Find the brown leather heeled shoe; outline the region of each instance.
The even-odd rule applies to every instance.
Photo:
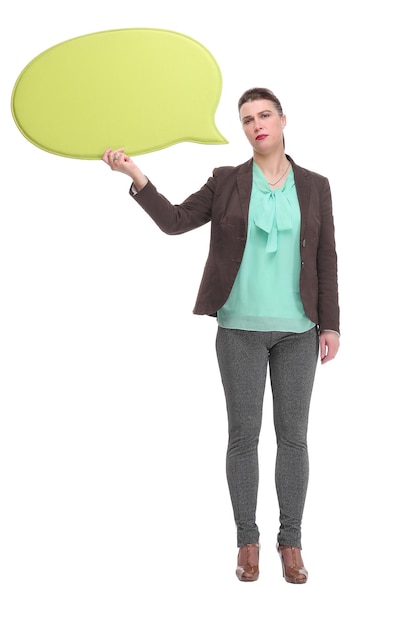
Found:
[[[283,575],[284,579],[289,583],[302,584],[307,582],[308,574],[303,562],[300,549],[293,546],[283,546],[277,545],[278,553],[281,559]]]
[[[251,543],[240,547],[238,555],[236,574],[239,580],[245,582],[249,582],[256,581],[259,576],[259,553],[260,547],[258,543]]]

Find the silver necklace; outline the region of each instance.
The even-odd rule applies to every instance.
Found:
[[[284,176],[285,176],[289,169],[290,165],[290,163],[289,163],[286,169],[279,179],[273,183],[267,181],[269,185],[274,186],[280,182]]]

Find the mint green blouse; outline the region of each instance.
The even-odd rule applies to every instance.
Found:
[[[246,330],[268,331],[305,332],[316,325],[305,315],[299,291],[300,257],[300,210],[292,167],[283,187],[272,191],[263,173],[254,161],[253,166],[253,183],[249,207],[247,240],[242,262],[228,300],[217,313],[218,324],[223,327]]]

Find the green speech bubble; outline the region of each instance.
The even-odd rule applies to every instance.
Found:
[[[21,133],[31,142],[43,150],[62,156],[84,159],[99,159],[107,147],[124,147],[127,154],[136,155],[158,150],[180,142],[192,142],[208,144],[224,144],[229,142],[218,132],[214,122],[214,116],[220,97],[222,82],[220,70],[214,58],[204,46],[187,36],[168,30],[137,28],[98,32],[68,40],[48,49],[33,59],[19,75],[12,92],[12,116]]]

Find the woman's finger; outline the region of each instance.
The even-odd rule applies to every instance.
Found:
[[[102,160],[108,164],[109,164],[109,156],[111,152],[111,148],[107,148],[109,149],[106,149],[102,156]]]

